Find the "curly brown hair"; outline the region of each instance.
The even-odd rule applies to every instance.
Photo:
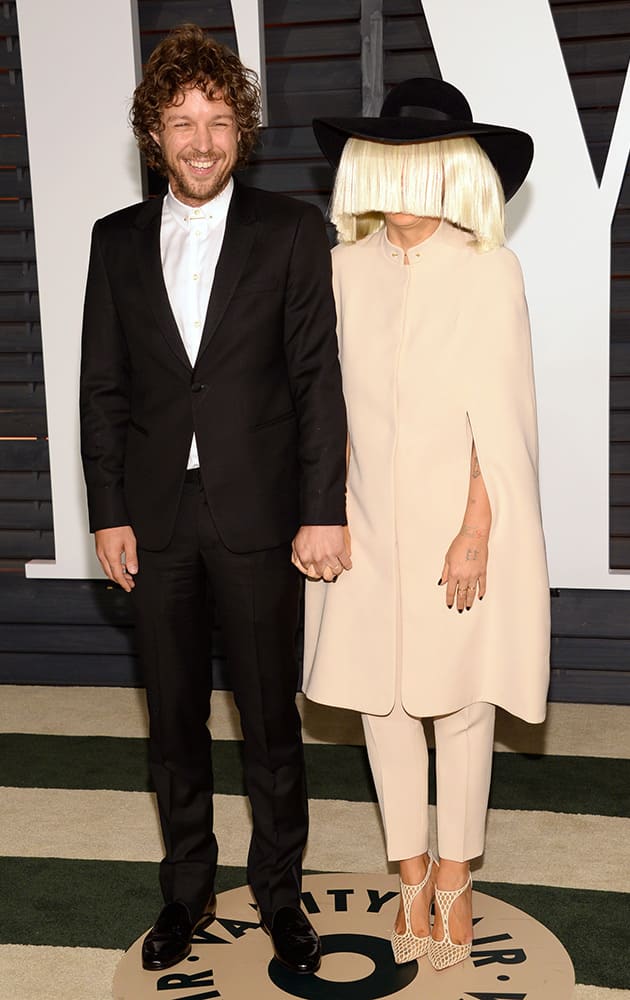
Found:
[[[166,168],[160,147],[150,134],[162,131],[162,111],[167,107],[179,104],[183,89],[196,86],[210,101],[219,96],[234,110],[239,134],[237,167],[245,165],[256,142],[260,121],[260,89],[255,73],[243,66],[238,56],[227,47],[213,39],[195,24],[182,24],[172,30],[157,46],[151,54],[146,65],[143,79],[134,92],[130,120],[137,143],[150,168],[166,175]]]

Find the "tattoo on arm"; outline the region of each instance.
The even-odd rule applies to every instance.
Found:
[[[481,474],[481,472],[478,460],[476,453],[473,454],[472,469],[471,474],[474,479],[478,478]]]
[[[480,550],[474,549],[467,549],[466,554],[466,561],[476,561]]]
[[[475,538],[487,538],[489,533],[487,530],[484,530],[468,524],[464,523],[460,531],[460,534],[466,537]]]

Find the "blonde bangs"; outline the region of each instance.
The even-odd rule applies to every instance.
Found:
[[[504,243],[504,195],[499,178],[487,155],[471,136],[443,140],[403,144],[394,144],[350,138],[346,142],[338,169],[331,201],[330,216],[342,243],[352,243],[383,227],[385,213],[405,213],[423,217],[442,218],[471,233],[480,250],[490,250]]]

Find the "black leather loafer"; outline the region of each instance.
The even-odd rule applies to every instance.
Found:
[[[143,941],[142,950],[142,964],[144,969],[150,971],[160,971],[175,965],[187,957],[191,950],[191,940],[196,930],[206,926],[216,917],[216,897],[213,893],[201,918],[193,923],[188,908],[183,902],[177,901],[165,905],[161,911],[155,924]]]
[[[264,927],[271,938],[276,959],[285,967],[298,974],[311,974],[317,972],[321,963],[321,945],[318,935],[305,915],[300,909],[288,906],[278,909],[275,913],[270,927]]]

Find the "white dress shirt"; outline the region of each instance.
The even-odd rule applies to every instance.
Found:
[[[212,200],[197,208],[183,204],[174,195],[170,187],[163,203],[160,241],[163,275],[172,311],[191,364],[195,366],[217,264],[223,242],[228,211],[235,184],[231,178],[224,190]],[[187,469],[199,467],[196,439],[193,434]]]

